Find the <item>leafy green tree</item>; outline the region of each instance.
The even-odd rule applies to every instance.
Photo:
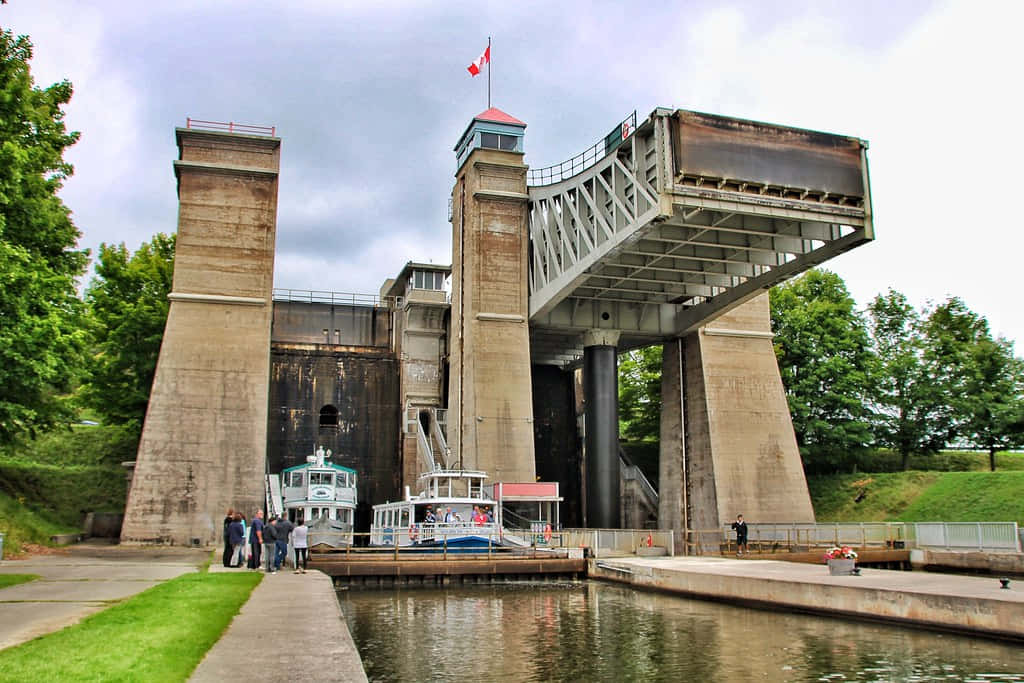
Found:
[[[877,444],[894,450],[900,455],[902,469],[908,469],[910,454],[933,454],[945,447],[951,435],[950,424],[951,397],[947,386],[935,379],[933,371],[925,361],[926,350],[929,346],[921,317],[902,293],[890,289],[886,294],[876,296],[867,309],[876,365],[872,383],[871,402],[874,412],[873,427]]]
[[[110,423],[127,425],[140,430],[144,418],[169,308],[168,296],[172,285],[175,244],[175,237],[159,233],[150,242],[142,244],[133,255],[123,245],[101,245],[95,277],[85,295],[93,321],[94,353],[83,392],[84,400]]]
[[[1014,356],[1012,344],[1004,339],[981,338],[971,348],[963,395],[960,405],[963,420],[960,429],[961,437],[974,446],[988,451],[991,472],[996,470],[995,452],[1024,446],[1024,361]]]
[[[619,357],[619,400],[620,432],[624,438],[633,441],[656,441],[659,437],[661,402],[661,376],[662,346],[657,345],[628,351]]]
[[[68,403],[63,397],[73,384],[78,373],[86,336],[81,324],[82,307],[76,291],[76,281],[86,268],[88,252],[75,249],[80,234],[70,219],[70,211],[56,195],[73,168],[63,160],[64,150],[78,139],[78,133],[65,131],[63,108],[72,96],[72,85],[65,80],[42,90],[34,85],[29,66],[33,48],[27,36],[14,36],[10,30],[0,30],[0,443],[5,443],[69,418]]]
[[[865,325],[842,279],[834,273],[815,269],[770,290],[771,315],[775,349],[801,454],[806,464],[821,468],[835,468],[843,465],[868,446],[871,440],[869,413],[865,406],[872,360]]]

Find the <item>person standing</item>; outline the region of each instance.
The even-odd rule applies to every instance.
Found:
[[[276,526],[277,537],[276,539],[275,570],[279,570],[285,562],[287,558],[289,538],[294,526],[290,520],[282,516],[279,520]]]
[[[263,527],[263,553],[265,556],[265,569],[266,573],[275,573],[276,543],[277,534],[276,532],[277,516],[272,516],[267,524]]]
[[[292,544],[294,548],[295,560],[295,569],[294,573],[306,573],[308,549],[308,528],[305,524],[304,520],[300,518],[299,523],[292,532]]]
[[[747,525],[743,518],[742,514],[736,516],[737,517],[736,521],[732,523],[731,528],[736,531],[737,539],[737,556],[741,556],[745,552],[749,553],[747,545],[748,533]]]
[[[242,518],[240,513],[235,513],[233,520],[228,526],[229,542],[232,548],[231,559],[228,567],[237,568],[241,566],[241,562],[244,555],[244,532],[241,520]]]
[[[223,557],[223,567],[229,567],[230,565],[232,552],[233,550],[229,540],[229,526],[234,520],[234,512],[232,508],[228,508],[223,523],[223,540],[224,544]]]
[[[251,527],[250,536],[250,557],[247,565],[249,569],[258,570],[261,565],[261,552],[263,544],[263,532],[264,526],[262,510],[257,510],[254,516]]]

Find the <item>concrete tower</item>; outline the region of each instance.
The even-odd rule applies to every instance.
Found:
[[[458,168],[452,198],[453,247],[448,440],[453,458],[465,468],[485,470],[492,480],[534,482],[535,471],[528,319],[527,265],[528,231],[526,168],[523,162],[523,137],[526,124],[493,107],[473,118],[455,148]]]
[[[122,532],[122,541],[202,545],[220,543],[224,510],[230,506],[250,514],[264,505],[263,479],[266,453],[272,282],[275,241],[280,141],[277,137],[181,128],[175,130],[180,157],[174,164],[178,184],[179,212],[175,266],[170,308],[139,449]]]

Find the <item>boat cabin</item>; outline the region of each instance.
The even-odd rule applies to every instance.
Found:
[[[305,464],[287,468],[281,472],[281,480],[283,507],[289,519],[294,522],[301,518],[309,522],[321,518],[347,525],[353,524],[356,505],[357,474],[355,470],[329,462],[330,452],[320,447],[314,455],[308,457]]]

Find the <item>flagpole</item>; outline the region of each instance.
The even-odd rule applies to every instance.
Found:
[[[491,42],[491,38],[489,35],[488,40],[488,62],[487,66],[488,80],[488,92],[487,108],[490,109],[491,107],[491,68],[490,64],[491,60],[490,55]]]

